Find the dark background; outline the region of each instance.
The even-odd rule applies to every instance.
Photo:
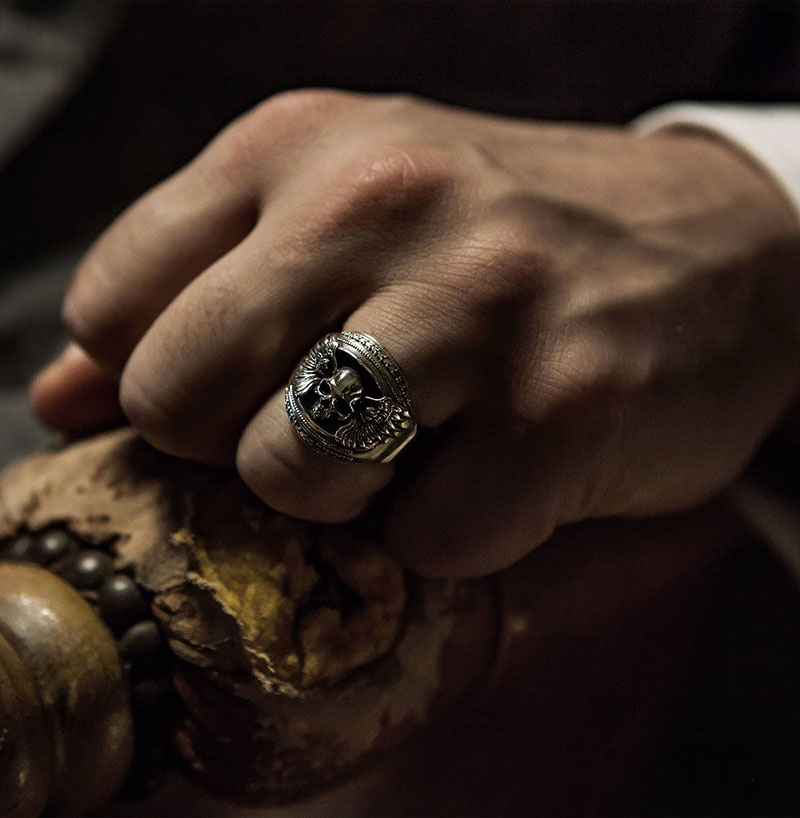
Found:
[[[228,121],[272,93],[291,87],[326,86],[372,91],[406,91],[450,103],[515,116],[623,123],[653,105],[678,99],[771,101],[800,99],[800,2],[394,2],[170,2],[132,2],[81,89],[51,123],[0,177],[1,228],[0,267],[100,227],[114,211],[188,160]],[[54,3],[20,4],[27,14],[44,14]]]

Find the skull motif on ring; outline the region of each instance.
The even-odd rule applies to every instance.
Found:
[[[338,343],[335,336],[327,336],[318,342],[301,362],[293,376],[291,385],[300,397],[311,396],[315,402],[305,404],[306,410],[314,421],[323,424],[326,432],[332,435],[337,443],[349,451],[358,454],[367,452],[379,445],[407,434],[414,422],[409,409],[385,396],[375,397],[369,395],[362,376],[353,366],[342,364],[337,359]]]
[[[345,420],[351,416],[353,412],[352,403],[363,395],[363,387],[360,376],[354,369],[345,366],[339,368],[329,377],[321,378],[318,382],[315,389],[318,399],[311,409],[312,415],[318,419],[325,419],[334,414],[341,420]]]

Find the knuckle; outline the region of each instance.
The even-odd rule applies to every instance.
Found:
[[[181,454],[181,443],[180,426],[176,423],[173,415],[164,404],[163,397],[151,386],[144,386],[144,381],[137,373],[129,368],[123,374],[120,385],[120,402],[123,412],[134,429],[155,447],[172,454]]]
[[[415,133],[419,119],[427,116],[432,106],[435,108],[435,104],[424,98],[409,92],[389,92],[369,97],[368,102],[371,108],[371,115],[392,126],[397,136],[409,135]]]
[[[601,345],[582,342],[572,342],[558,346],[550,357],[545,360],[542,371],[548,382],[557,387],[557,391],[572,395],[581,395],[608,382],[611,374],[610,364]]]
[[[122,410],[133,428],[154,447],[168,454],[194,461],[228,467],[232,464],[237,435],[236,423],[223,409],[210,415],[211,408],[208,401],[189,389],[178,373],[171,375],[161,364],[140,358],[137,351],[123,372],[120,384],[119,399]]]
[[[253,168],[259,168],[264,150],[274,151],[284,144],[293,145],[302,136],[317,129],[325,117],[352,102],[354,96],[345,92],[323,89],[296,89],[282,92],[271,97],[239,117],[226,127],[199,158],[198,163],[201,167],[209,159],[215,171],[237,184],[252,178]]]
[[[456,181],[456,173],[450,158],[439,149],[426,145],[385,144],[377,146],[343,168],[333,181],[329,218],[335,228],[371,225],[378,221],[413,222],[448,196]]]
[[[473,240],[462,243],[448,254],[437,273],[438,283],[450,300],[459,302],[468,316],[481,321],[489,321],[492,327],[522,319],[530,320],[531,312],[541,308],[546,299],[546,292],[549,286],[548,259],[534,249]]]
[[[510,418],[513,426],[523,434],[540,434],[543,423],[554,433],[572,436],[575,430],[594,429],[598,440],[608,437],[612,423],[617,425],[622,416],[617,410],[627,402],[632,385],[613,348],[601,337],[587,337],[582,333],[561,337],[555,331],[552,336],[526,343],[512,368],[510,399]],[[606,420],[608,428],[603,429]]]
[[[383,94],[373,99],[380,105],[385,114],[391,116],[397,116],[398,118],[405,119],[411,111],[416,111],[424,102],[423,98],[415,96],[413,93],[402,91]]]
[[[528,224],[517,225],[513,220],[505,219],[498,224],[483,226],[464,247],[470,258],[472,270],[477,279],[501,291],[514,290],[518,295],[521,291],[532,289],[538,291],[552,275],[554,268],[553,262],[533,238],[528,236]]]
[[[153,253],[154,237],[169,237],[183,225],[189,216],[193,214],[196,202],[192,196],[187,194],[187,184],[191,181],[192,169],[191,164],[163,181],[146,194],[133,203],[123,215],[112,227],[106,240],[111,239],[123,245],[132,257],[147,256]]]
[[[344,91],[322,88],[300,88],[283,91],[273,95],[252,110],[247,116],[261,124],[280,122],[289,123],[301,123],[309,119],[315,119],[319,116],[341,108],[356,99],[355,95]]]
[[[109,356],[109,352],[118,346],[116,338],[120,333],[120,327],[113,311],[106,309],[103,294],[108,288],[107,282],[109,274],[107,266],[98,252],[90,252],[89,256],[82,262],[63,300],[61,312],[62,320],[70,337],[91,354],[101,360],[106,360]]]
[[[83,288],[79,286],[77,280],[73,280],[63,300],[61,310],[61,318],[69,336],[90,353],[95,345],[98,335],[96,323],[90,315],[90,308],[91,300],[84,295]]]
[[[249,115],[244,115],[231,123],[221,132],[206,150],[189,166],[201,172],[208,168],[208,175],[215,178],[220,175],[232,185],[238,185],[251,176],[253,166],[257,162],[261,143],[261,135],[253,125]]]
[[[251,429],[246,431],[237,447],[235,465],[242,480],[260,497],[271,504],[276,500],[286,496],[288,487],[301,484],[305,478],[303,470],[295,460],[282,454],[269,436]]]
[[[344,523],[356,518],[363,510],[369,498],[350,498],[324,484],[315,486],[313,493],[309,490],[310,477],[305,467],[288,453],[284,452],[277,443],[249,429],[242,438],[236,452],[236,468],[243,482],[261,499],[276,510],[288,515],[321,523],[332,524]]]
[[[496,289],[503,293],[511,292],[518,296],[523,293],[531,291],[539,292],[551,268],[550,261],[537,249],[509,244],[495,250],[484,266],[484,278]]]
[[[100,360],[118,366],[124,363],[125,352],[130,350],[135,340],[135,327],[142,303],[140,294],[123,288],[122,282],[129,272],[130,260],[153,259],[154,237],[171,236],[175,225],[181,221],[180,205],[174,207],[157,189],[130,207],[98,240],[88,251],[78,266],[62,303],[62,320],[72,338]]]
[[[537,366],[532,390],[522,400],[527,403],[528,396],[535,395],[533,405],[548,416],[555,416],[561,413],[571,413],[611,387],[614,379],[614,369],[605,351],[599,345],[571,344],[558,345],[542,357]]]

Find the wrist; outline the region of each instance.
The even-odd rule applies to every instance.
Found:
[[[800,109],[797,105],[789,104],[754,105],[750,104],[676,102],[659,107],[636,118],[632,124],[641,133],[650,133],[668,128],[681,127],[692,131],[714,136],[747,158],[768,177],[785,197],[800,223]]]
[[[797,240],[800,235],[800,220],[792,202],[770,172],[753,157],[723,136],[710,130],[677,122],[659,131],[643,134],[644,139],[669,141],[680,151],[681,173],[694,180],[694,184],[704,186],[717,204],[733,208],[749,215],[747,221],[755,230],[754,237],[760,237],[764,242]]]

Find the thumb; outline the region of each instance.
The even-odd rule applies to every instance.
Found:
[[[119,385],[117,379],[105,373],[96,361],[77,345],[71,342],[59,357],[38,374],[33,381],[30,394],[33,410],[46,425],[69,436],[83,435],[119,424],[124,420],[118,397]]]

